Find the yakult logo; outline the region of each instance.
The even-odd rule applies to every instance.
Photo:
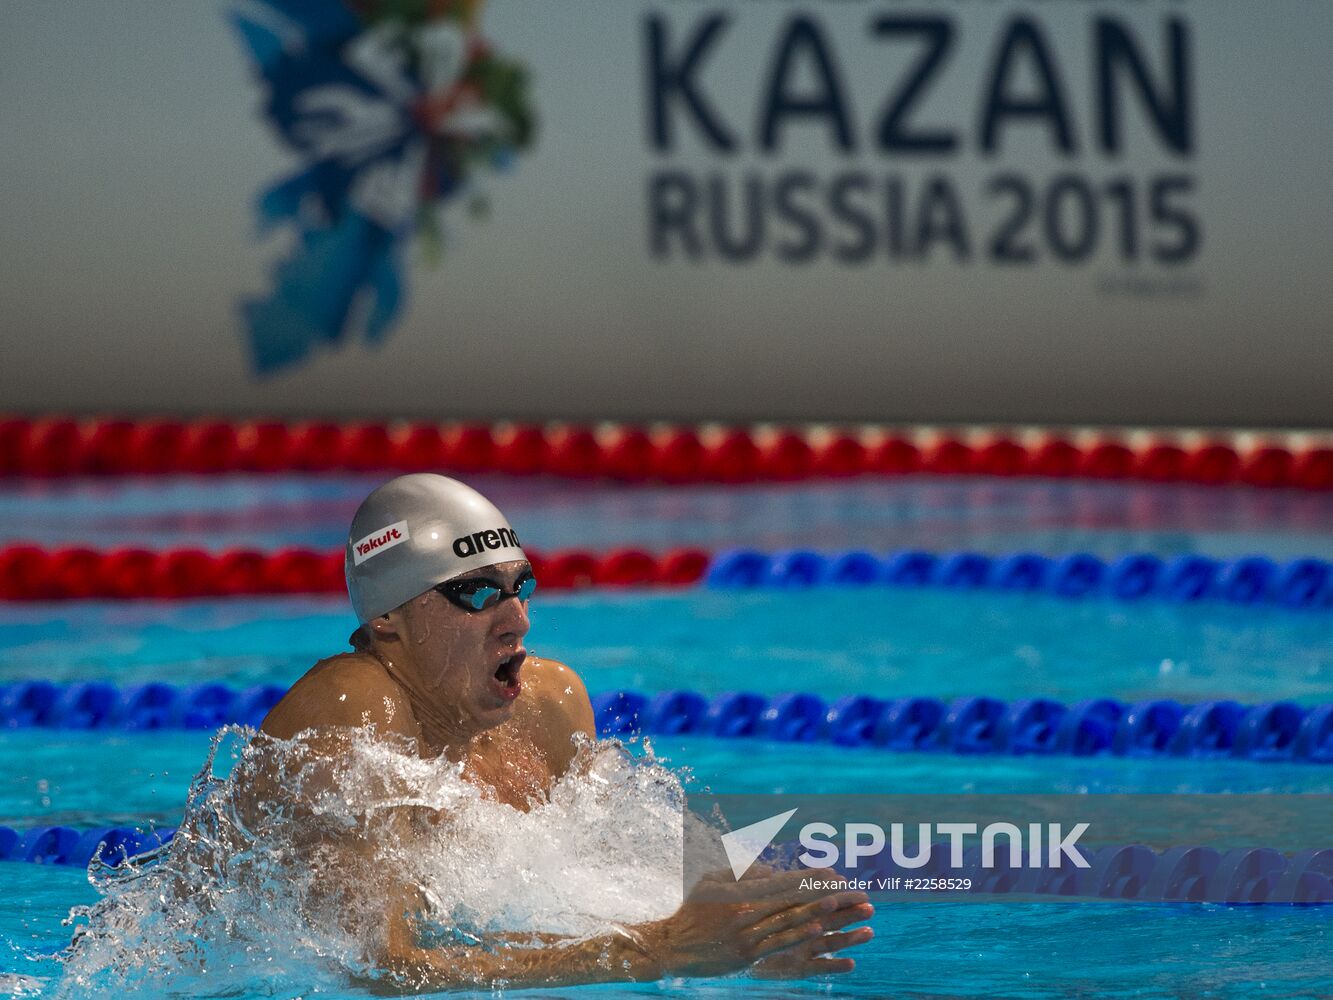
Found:
[[[360,565],[366,560],[410,538],[407,521],[400,521],[377,531],[352,544],[354,565]]]
[[[479,554],[484,551],[510,547],[519,548],[520,544],[516,534],[509,527],[482,531],[456,538],[452,544],[453,551],[460,559]]]

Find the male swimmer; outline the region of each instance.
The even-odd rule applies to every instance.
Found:
[[[438,474],[414,474],[396,478],[372,492],[354,515],[345,560],[348,590],[361,626],[351,639],[355,650],[319,662],[298,681],[262,723],[262,732],[282,740],[299,739],[307,750],[336,759],[347,752],[348,728],[407,743],[421,757],[454,766],[485,795],[520,811],[543,800],[572,764],[580,739],[594,739],[594,717],[585,687],[569,666],[525,652],[529,602],[537,582],[517,536],[499,510],[474,489]],[[361,886],[385,894],[384,939],[373,960],[418,988],[442,988],[459,984],[556,985],[722,975],[755,966],[761,974],[792,978],[850,971],[854,960],[836,954],[872,938],[870,927],[841,930],[874,914],[864,892],[839,892],[816,897],[799,889],[799,873],[764,872],[736,883],[729,872],[704,879],[672,916],[589,941],[544,936],[545,947],[422,947],[409,916],[416,903],[411,886]],[[366,852],[365,845],[349,841],[344,850]],[[405,831],[414,821],[399,817]]]

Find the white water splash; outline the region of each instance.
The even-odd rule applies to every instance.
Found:
[[[616,932],[625,925],[667,916],[681,904],[684,795],[679,777],[652,759],[635,760],[614,741],[584,747],[548,800],[524,812],[487,799],[448,762],[422,760],[408,747],[350,734],[336,762],[312,757],[297,744],[263,739],[251,744],[252,731],[233,729],[221,731],[193,787],[177,838],[150,861],[90,873],[103,899],[70,912],[75,938],[62,959],[64,974],[51,995],[62,998],[134,994],[287,995],[298,982],[304,995],[348,989],[349,981],[384,978],[372,960],[384,928],[386,886],[406,884],[423,903],[417,919],[420,941],[487,946],[488,935],[541,932],[580,937]],[[353,856],[335,844],[362,844]]]

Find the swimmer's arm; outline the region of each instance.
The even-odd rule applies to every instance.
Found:
[[[837,892],[815,897],[798,887],[805,872],[787,873],[735,882],[729,870],[703,882],[674,915],[590,939],[574,939],[548,935],[510,935],[490,942],[490,948],[455,946],[431,950],[418,946],[404,908],[392,912],[381,964],[398,982],[378,981],[373,987],[383,991],[441,990],[461,986],[515,988],[538,986],[554,987],[614,982],[651,982],[670,976],[719,976],[741,971],[764,959],[780,960],[784,979],[852,971],[854,961],[833,954],[871,939],[869,927],[834,934],[839,929],[868,919],[874,913],[864,892]],[[406,904],[414,893],[405,890],[399,901]]]
[[[608,935],[592,939],[571,941],[546,934],[535,939],[541,943],[500,942],[495,950],[458,946],[433,950],[402,944],[386,952],[380,965],[401,985],[397,990],[384,980],[376,985],[388,993],[443,990],[463,986],[522,988],[536,986],[567,986],[615,982],[653,982],[667,975],[660,962],[627,934]]]
[[[623,933],[579,941],[546,934],[490,936],[484,946],[421,947],[413,915],[423,912],[427,904],[419,890],[406,883],[374,886],[365,877],[379,866],[368,844],[347,838],[330,851],[327,842],[322,855],[325,862],[318,873],[330,894],[350,902],[368,891],[386,893],[384,917],[366,954],[371,963],[388,976],[358,977],[358,984],[378,994],[400,995],[470,986],[558,986],[627,981],[655,981],[667,974],[664,964],[654,955],[651,928],[632,928]],[[397,836],[405,835],[410,824],[407,812],[381,817],[380,822],[398,827]]]

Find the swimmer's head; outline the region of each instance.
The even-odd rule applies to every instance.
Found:
[[[362,625],[444,582],[473,570],[526,558],[515,533],[499,510],[477,491],[451,478],[431,473],[418,473],[395,478],[374,490],[359,507],[352,521],[345,556],[346,581],[353,608]]]

